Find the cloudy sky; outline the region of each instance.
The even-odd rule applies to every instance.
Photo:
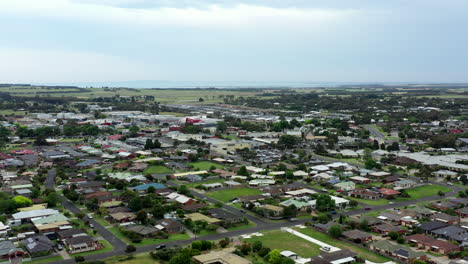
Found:
[[[90,82],[110,82],[140,80],[155,80],[209,82],[360,82],[468,82],[468,1],[464,0],[264,0],[16,0],[0,0],[0,82],[63,83]]]

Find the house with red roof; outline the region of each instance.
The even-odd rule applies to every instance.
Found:
[[[393,198],[401,194],[402,193],[396,190],[386,188],[382,188],[378,190],[381,193],[382,197],[386,199]]]

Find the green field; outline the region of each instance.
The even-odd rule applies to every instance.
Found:
[[[421,198],[429,196],[438,195],[438,192],[441,191],[445,193],[451,191],[451,189],[447,187],[438,185],[427,185],[425,186],[421,186],[409,189],[406,190],[410,197],[408,198],[399,198],[396,200],[412,200]]]
[[[277,249],[281,251],[285,250],[289,250],[294,252],[303,257],[313,257],[319,255],[321,251],[319,246],[299,237],[294,235],[290,233],[277,230],[264,233],[263,232],[264,236],[258,237],[253,237],[249,239],[244,240],[252,244],[255,241],[261,241],[264,247],[268,247],[272,249]]]
[[[309,228],[303,229],[297,229],[297,231],[328,244],[342,249],[348,249],[358,254],[360,257],[373,262],[380,263],[389,261],[391,260],[383,256],[377,254],[369,250],[364,249],[351,243],[346,242],[334,239],[326,234],[317,231]]]
[[[160,165],[152,165],[154,166],[150,166],[142,172],[145,174],[158,174],[169,173],[173,173],[174,171],[164,166]]]
[[[217,168],[223,168],[225,167],[221,165],[213,162],[207,161],[200,161],[196,162],[188,163],[188,164],[193,166],[195,169],[200,170],[208,170],[213,166]]]
[[[211,192],[207,193],[207,195],[217,200],[224,202],[228,202],[233,199],[241,196],[252,195],[257,195],[263,193],[260,191],[255,189],[247,188],[232,188],[234,189],[230,189],[224,190]]]
[[[244,225],[240,225],[228,228],[227,229],[228,231],[232,231],[244,229],[254,227],[256,226],[256,224],[250,221],[249,222],[249,223]]]
[[[389,201],[384,199],[372,200],[356,198],[352,197],[347,197],[350,199],[359,202],[357,203],[361,203],[369,205],[386,205],[390,202]]]
[[[114,89],[88,88],[86,92],[78,92],[78,90],[74,88],[59,89],[35,87],[0,87],[0,92],[6,92],[10,93],[14,96],[35,96],[60,97],[64,96],[81,98],[104,97],[113,97],[117,95],[124,96],[146,96],[144,95],[154,96],[158,102],[165,103],[182,103],[182,102],[195,104],[214,103],[218,103],[223,102],[224,96],[247,97],[255,96],[259,91],[218,89],[130,89],[120,88]],[[203,102],[199,102],[199,98],[203,98]],[[46,94],[41,94],[41,92],[49,92]]]

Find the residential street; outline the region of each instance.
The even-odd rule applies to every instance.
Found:
[[[225,204],[223,208],[238,215],[243,215],[257,225],[254,227],[221,233],[213,234],[201,237],[192,238],[185,240],[174,241],[163,243],[170,247],[181,247],[187,245],[196,240],[219,240],[228,237],[230,238],[252,233],[278,229],[282,227],[288,227],[305,223],[311,219],[301,219],[291,222],[287,221],[275,222],[267,222],[253,215],[241,212],[236,208]],[[95,260],[100,260],[111,257],[121,255],[128,255],[125,251],[127,245],[104,227],[92,219],[88,221],[93,224],[100,235],[112,244],[114,250],[103,253],[90,255],[85,257],[86,261]],[[437,201],[442,198],[439,195],[425,197],[417,200],[411,200],[385,205],[365,205],[371,210],[358,209],[342,213],[347,216],[354,216],[367,213],[370,211],[377,211],[386,210],[398,207],[402,207],[412,205],[416,203],[423,202]],[[138,246],[135,253],[141,253],[154,251],[157,244],[152,245]],[[63,203],[64,207],[74,213],[82,211],[69,201],[64,199]],[[198,198],[205,199],[213,203],[218,201],[198,192],[192,191],[193,195]],[[447,197],[456,195],[460,187],[450,186],[454,191],[445,193],[446,198]],[[73,259],[51,262],[55,264],[64,263],[75,263]],[[168,182],[168,185],[174,186],[178,186],[177,184]],[[340,214],[335,214],[335,219]],[[440,185],[448,186],[445,183]],[[432,183],[436,185],[441,183]]]

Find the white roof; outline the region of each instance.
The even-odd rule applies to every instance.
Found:
[[[293,252],[288,250],[285,250],[280,253],[280,254],[285,257],[297,256],[297,254]]]
[[[331,264],[337,264],[348,263],[357,261],[355,259],[351,257],[347,257],[347,258],[340,259],[333,261],[331,261]]]
[[[39,210],[35,210],[20,212],[13,214],[12,217],[16,220],[27,219],[29,218],[42,217],[57,214],[59,213],[59,211],[54,209],[37,209]]]
[[[311,167],[312,170],[321,171],[325,171],[329,170],[329,167],[324,165],[319,165]]]
[[[295,176],[306,176],[309,174],[301,170],[298,171],[296,171],[292,174]]]

